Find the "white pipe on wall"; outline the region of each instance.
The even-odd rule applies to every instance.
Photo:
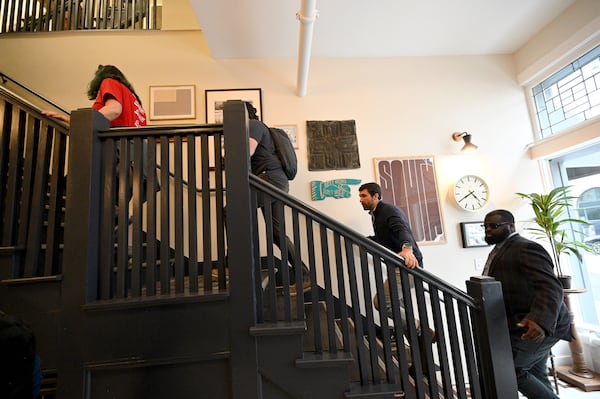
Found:
[[[312,44],[312,39],[314,26],[314,22],[317,16],[316,4],[316,0],[302,0],[301,8],[296,15],[300,23],[299,49],[298,54],[297,88],[297,95],[301,97],[306,95],[309,68]]]

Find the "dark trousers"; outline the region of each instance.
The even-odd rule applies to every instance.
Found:
[[[520,338],[521,332],[515,333],[510,333],[515,370],[517,379],[518,390],[529,399],[558,399],[558,397],[554,392],[548,377],[548,369],[547,362],[551,348],[557,343],[559,339],[554,337],[545,337],[541,343],[536,343],[529,340],[523,340]]]
[[[260,196],[257,200],[257,208],[261,209],[265,223],[270,223],[267,219],[266,206],[270,207],[271,215],[271,223],[273,234],[273,243],[279,248],[283,256],[284,250],[287,255],[288,262],[292,269],[290,276],[290,283],[295,284],[296,260],[296,254],[294,245],[286,234],[285,237],[285,242],[282,244],[280,237],[283,225],[280,216],[285,217],[282,203],[274,200],[265,201],[264,196]],[[276,181],[269,178],[267,173],[263,173],[257,176],[287,193],[289,189],[287,181],[283,184],[282,182]],[[300,265],[307,275],[302,278],[308,280],[308,268],[300,261]],[[223,219],[226,226],[226,208],[223,211]],[[278,277],[282,274],[278,272]]]
[[[285,218],[283,204],[280,202],[271,200],[266,204],[264,197],[259,197],[257,203],[258,208],[260,208],[266,223],[268,224],[266,208],[269,205],[271,213],[271,223],[273,234],[273,241],[282,253],[282,259],[284,250],[287,254],[287,259],[289,264],[292,268],[292,273],[290,277],[292,283],[295,282],[296,262],[296,252],[293,244],[287,235],[285,235],[285,242],[282,244],[280,236],[283,224],[280,215]],[[283,185],[283,183],[269,178],[268,174],[264,173],[259,176],[259,177],[278,188],[288,193],[289,187],[287,181]],[[300,265],[306,273],[308,270],[306,266],[300,261]]]

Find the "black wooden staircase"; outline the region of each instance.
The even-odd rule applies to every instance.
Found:
[[[49,383],[56,381],[56,398],[317,398],[518,398],[499,284],[488,278],[473,278],[467,282],[467,294],[424,271],[405,268],[400,258],[338,222],[248,173],[248,138],[246,109],[239,100],[226,103],[224,125],[156,126],[134,129],[109,129],[107,120],[91,108],[73,111],[69,127],[48,120],[35,108],[0,90],[0,211],[3,219],[0,240],[0,309],[29,321],[38,337],[38,348]],[[255,204],[260,200],[281,202],[282,235],[288,236],[295,247],[295,264],[306,264],[308,275],[290,273],[286,251],[281,254],[274,242],[270,210],[262,217]],[[372,305],[376,294],[383,298],[384,280],[403,285],[403,292],[391,291],[392,318]],[[406,306],[406,326],[401,319],[400,294]],[[436,342],[420,331],[436,330]],[[306,293],[300,289],[306,277],[311,283]],[[227,203],[227,227],[222,211]]]

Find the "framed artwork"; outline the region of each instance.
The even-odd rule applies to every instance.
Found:
[[[441,206],[433,156],[425,156],[421,157],[407,157],[375,158],[376,180],[381,187],[383,201],[394,204],[404,211],[407,217],[416,241],[420,244],[441,244],[446,243],[446,235]]]
[[[483,226],[482,227],[483,221],[477,222],[461,222],[460,224],[463,248],[478,247],[485,247],[489,245],[485,241],[485,232]]]
[[[360,168],[360,158],[359,154],[355,120],[334,120],[314,121],[308,120],[306,126],[306,131],[308,155],[308,171],[340,170],[355,169]]]
[[[299,149],[299,145],[297,139],[297,126],[295,125],[274,125],[274,127],[280,128],[286,132],[295,149]]]
[[[257,109],[257,115],[260,120],[263,120],[262,109],[262,94],[260,88],[256,88],[252,89],[209,89],[205,90],[206,117],[206,123],[215,123],[219,124],[223,123],[223,106],[226,101],[231,100],[240,100],[249,102]]]
[[[196,92],[195,85],[183,85],[179,86],[150,86],[150,111],[149,120],[196,119],[195,106],[195,94]]]

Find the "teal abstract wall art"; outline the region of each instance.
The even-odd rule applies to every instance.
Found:
[[[347,198],[351,198],[351,190],[350,185],[358,185],[362,181],[359,179],[333,179],[335,180],[321,181],[311,181],[311,198],[313,201],[322,200],[327,197],[331,197],[336,199]]]

